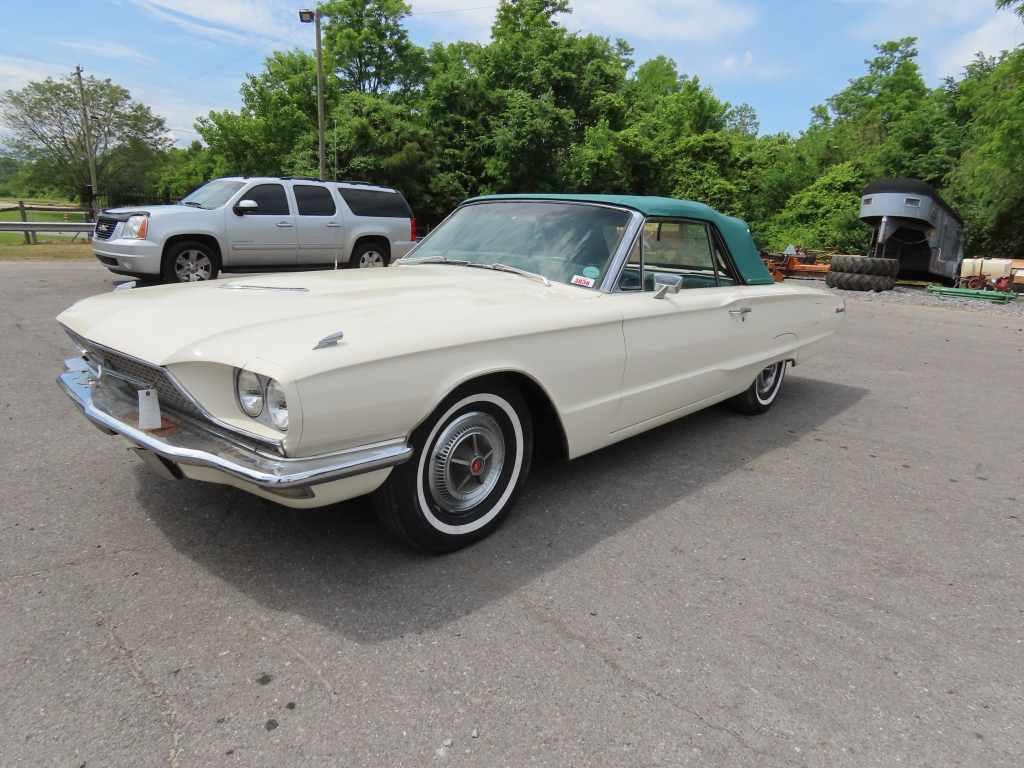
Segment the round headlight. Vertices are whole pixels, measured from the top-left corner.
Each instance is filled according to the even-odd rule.
[[[273,425],[280,430],[287,431],[289,422],[288,407],[284,390],[275,380],[271,379],[268,384],[266,392],[267,406],[268,414]]]
[[[252,372],[241,370],[236,377],[236,386],[238,402],[244,413],[252,418],[256,418],[263,412],[265,399],[263,382],[257,375]]]

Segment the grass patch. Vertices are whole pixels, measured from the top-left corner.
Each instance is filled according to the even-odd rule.
[[[35,245],[12,244],[0,240],[0,261],[42,261],[65,260],[95,260],[89,242],[41,242]],[[21,233],[0,233],[1,234],[16,234],[21,238]]]

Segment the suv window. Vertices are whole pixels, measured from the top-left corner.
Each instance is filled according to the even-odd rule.
[[[256,185],[242,195],[242,199],[250,199],[258,203],[258,207],[248,215],[290,215],[290,210],[284,188],[281,184],[270,183]]]
[[[412,212],[408,204],[402,195],[396,191],[384,191],[342,187],[338,187],[339,193],[353,213],[357,216],[412,219]]]
[[[328,189],[320,186],[295,184],[293,188],[297,204],[299,215],[312,216],[333,216],[336,212],[335,203]]]

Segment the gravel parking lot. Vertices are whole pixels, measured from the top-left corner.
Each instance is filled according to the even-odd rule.
[[[111,276],[96,264],[0,262],[0,418],[4,436],[0,460],[0,764],[7,766],[560,766],[1019,766],[1024,763],[1024,427],[1018,387],[1024,379],[1024,318],[1016,308],[960,309],[893,297],[848,295],[848,328],[833,350],[792,372],[778,404],[766,417],[744,418],[716,408],[569,464],[540,468],[512,518],[493,538],[443,559],[414,555],[389,541],[363,501],[312,512],[290,511],[226,488],[156,479],[117,442],[85,424],[52,382],[70,348],[52,318],[75,299],[110,289]]]

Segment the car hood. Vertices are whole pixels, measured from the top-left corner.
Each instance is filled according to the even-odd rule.
[[[258,360],[271,362],[275,371],[296,379],[332,368],[438,348],[612,320],[604,293],[557,283],[549,285],[519,275],[445,264],[425,265],[397,265],[384,269],[329,271],[233,277],[216,281],[116,291],[82,300],[57,317],[59,322],[84,338],[156,365],[208,361],[243,367]],[[322,337],[341,331],[345,335],[337,346],[313,350]]]

